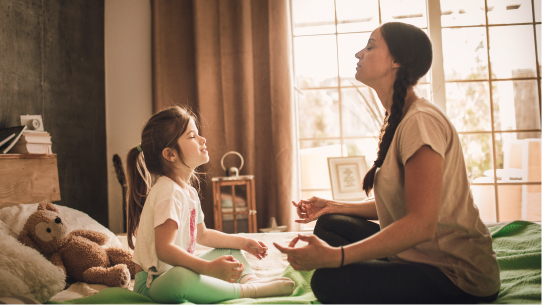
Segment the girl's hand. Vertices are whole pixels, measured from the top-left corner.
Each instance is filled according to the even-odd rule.
[[[340,267],[342,255],[340,248],[332,247],[316,236],[305,236],[300,234],[291,241],[288,247],[283,247],[275,243],[272,244],[281,252],[288,255],[288,261],[295,270],[309,271],[314,269],[327,268],[336,268]],[[299,240],[308,242],[308,245],[298,248],[294,248],[296,244]]]
[[[243,250],[251,254],[260,260],[264,258],[268,255],[267,251],[268,249],[266,245],[261,241],[259,241],[249,238],[245,238],[245,240],[241,248]]]
[[[218,258],[214,260],[209,262],[207,275],[226,281],[232,283],[236,282],[240,278],[242,273],[245,267],[231,255],[226,255]]]
[[[312,221],[316,220],[322,215],[330,213],[330,208],[329,201],[318,197],[313,196],[313,197],[307,200],[300,200],[298,204],[293,200],[292,203],[296,209],[298,215],[300,219],[294,221],[300,223],[308,223]]]

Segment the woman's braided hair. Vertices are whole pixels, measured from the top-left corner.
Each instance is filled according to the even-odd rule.
[[[395,81],[393,85],[393,92],[391,113],[387,113],[381,131],[379,142],[379,150],[377,154],[377,158],[371,168],[364,177],[363,184],[364,191],[368,194],[372,190],[376,171],[383,163],[397,128],[402,119],[403,113],[403,109],[408,89],[417,84],[418,80],[428,72],[432,62],[432,45],[430,39],[424,31],[415,26],[398,22],[390,22],[384,24],[380,27],[382,36],[388,47],[390,54],[400,66],[397,72]]]

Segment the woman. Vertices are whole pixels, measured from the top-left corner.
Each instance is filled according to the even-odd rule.
[[[280,251],[287,254],[292,267],[297,270],[316,270],[311,281],[313,292],[320,301],[326,303],[467,303],[490,302],[496,299],[500,286],[499,270],[489,233],[479,217],[479,212],[474,205],[458,135],[453,126],[440,109],[427,100],[416,95],[414,87],[420,78],[425,75],[431,66],[432,52],[431,42],[425,33],[415,26],[394,22],[384,24],[372,32],[366,48],[357,53],[356,79],[373,88],[386,110],[386,119],[382,128],[377,159],[364,178],[363,189],[368,193],[374,188],[374,199],[356,203],[337,202],[314,197],[294,204],[302,224],[318,219],[314,232],[316,236],[297,236],[287,248],[274,244]],[[309,242],[306,246],[293,249],[299,240]],[[379,224],[368,220],[379,220]]]

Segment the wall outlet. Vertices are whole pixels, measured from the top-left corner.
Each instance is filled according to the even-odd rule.
[[[43,122],[41,115],[21,115],[21,125],[26,125],[28,131],[44,131]]]

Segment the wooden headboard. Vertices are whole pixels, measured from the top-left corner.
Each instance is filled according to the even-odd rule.
[[[0,208],[21,204],[36,203],[45,200],[56,201],[60,201],[60,194],[57,161],[57,154],[0,154]]]

